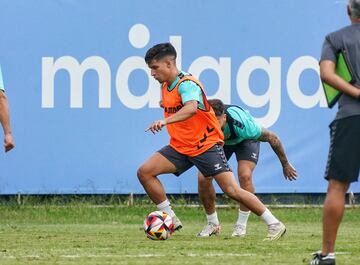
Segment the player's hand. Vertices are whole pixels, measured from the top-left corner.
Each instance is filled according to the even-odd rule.
[[[157,132],[161,131],[162,129],[166,124],[167,123],[163,120],[156,120],[158,121],[154,121],[145,131],[146,132],[150,130],[154,135]]]
[[[283,173],[285,177],[285,179],[286,179],[290,181],[296,180],[297,178],[297,173],[295,168],[289,163],[287,163],[287,164],[283,166]]]
[[[6,135],[5,133],[4,140],[4,146],[5,152],[7,152],[14,148],[15,146],[13,142],[13,139],[11,133],[7,133]]]

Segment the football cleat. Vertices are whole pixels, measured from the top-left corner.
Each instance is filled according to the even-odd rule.
[[[221,229],[221,225],[219,224],[217,225],[213,223],[210,222],[205,225],[202,231],[197,234],[197,237],[210,237],[212,235],[216,235],[220,233]]]
[[[176,216],[175,215],[172,219],[173,225],[173,231],[178,231],[183,227],[181,222],[179,218]]]
[[[264,241],[273,241],[277,240],[283,236],[286,232],[286,228],[284,224],[281,222],[277,222],[279,223],[272,224],[268,226],[268,234]]]
[[[246,227],[240,224],[236,224],[234,228],[233,232],[231,236],[234,237],[244,237],[246,234]]]
[[[328,254],[327,256],[323,256],[321,252],[322,251],[318,251],[318,252],[312,254],[314,255],[313,259],[310,263],[310,265],[334,265],[336,264],[335,259],[335,255],[333,254]]]

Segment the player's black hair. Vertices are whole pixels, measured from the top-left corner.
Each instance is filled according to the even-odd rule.
[[[159,60],[167,56],[173,56],[175,60],[177,55],[177,54],[175,49],[171,43],[161,43],[154,46],[147,51],[145,57],[145,61],[148,65],[152,60]]]
[[[208,101],[209,105],[210,104],[214,111],[216,116],[222,116],[220,115],[224,114],[225,108],[225,106],[223,102],[219,99],[211,99],[209,100]]]

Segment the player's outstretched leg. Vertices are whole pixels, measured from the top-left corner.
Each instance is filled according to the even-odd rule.
[[[222,190],[231,198],[244,205],[257,215],[261,217],[265,221],[268,226],[268,236],[263,240],[269,241],[273,241],[278,239],[284,235],[286,231],[285,225],[278,220],[263,204],[255,195],[251,193],[240,188],[237,184],[234,177],[232,172],[223,172],[213,177],[214,178]]]
[[[166,213],[172,218],[173,222],[173,230],[176,231],[182,229],[182,224],[180,220],[172,209],[169,200],[167,199],[165,191],[161,183],[157,177],[158,175],[166,173],[172,173],[176,172],[176,167],[167,159],[159,153],[155,153],[138,169],[137,174],[138,178],[140,182],[143,186],[146,192],[150,198],[156,205],[158,210],[162,211]]]

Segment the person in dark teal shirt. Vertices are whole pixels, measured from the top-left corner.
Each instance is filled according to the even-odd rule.
[[[288,161],[282,144],[278,136],[274,133],[260,126],[251,115],[249,112],[238,106],[232,105],[224,105],[222,101],[218,99],[207,100],[213,108],[224,134],[225,143],[224,148],[226,159],[229,159],[235,152],[238,163],[238,176],[241,188],[253,193],[255,189],[252,180],[252,175],[258,160],[260,142],[268,142],[280,160],[285,178],[291,181],[296,180],[297,176],[296,170]],[[212,178],[205,177],[199,172],[198,180],[199,196],[204,206],[208,222],[201,232],[196,235],[199,237],[207,237],[219,233],[221,228],[215,207],[215,202],[216,194],[212,182]],[[240,203],[238,218],[232,236],[238,236],[242,237],[246,235],[247,221],[251,211]]]

